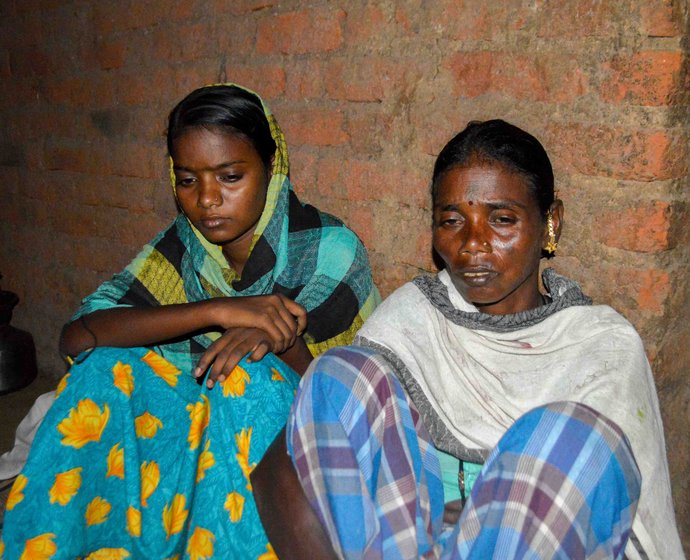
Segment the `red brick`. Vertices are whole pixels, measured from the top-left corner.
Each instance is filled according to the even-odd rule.
[[[674,37],[679,35],[681,31],[680,2],[672,0],[645,0],[640,7],[642,30],[648,37]]]
[[[152,53],[155,58],[166,63],[170,61],[181,62],[187,62],[217,55],[217,46],[213,32],[206,23],[190,24],[181,23],[177,26],[161,28],[149,33],[138,36],[142,41],[140,52]]]
[[[664,180],[684,176],[688,168],[688,147],[681,132],[673,131],[632,130],[601,125],[563,124],[549,123],[547,127],[547,145],[553,146],[551,157],[557,168],[564,172],[572,172],[621,179],[644,181]]]
[[[527,9],[518,2],[487,2],[483,0],[444,0],[435,3],[429,14],[430,25],[437,35],[447,38],[458,40],[473,40],[490,38],[503,34],[507,30],[520,30],[525,23],[527,15]]]
[[[390,22],[388,17],[382,8],[377,5],[370,5],[358,6],[353,3],[348,8],[345,24],[345,41],[347,45],[356,49],[361,49],[370,51],[384,45],[395,32],[394,25]]]
[[[409,33],[413,30],[413,20],[412,16],[416,13],[416,10],[407,10],[404,6],[396,5],[395,12],[394,16],[396,24]]]
[[[172,71],[169,71],[166,80],[171,82],[171,88],[166,94],[156,101],[161,104],[161,109],[160,114],[165,117],[176,103],[193,90],[206,85],[217,83],[220,81],[218,75],[218,67],[215,61],[212,62],[210,61],[196,61],[175,67]]]
[[[57,9],[64,6],[64,3],[59,0],[16,0],[16,13],[23,14],[35,13],[39,14],[43,17],[48,17],[53,14],[48,14],[47,12],[55,11]]]
[[[166,87],[153,87],[158,84],[171,85],[171,78],[176,75],[164,67],[155,67],[145,72],[133,71],[130,73],[120,73],[114,83],[115,97],[120,105],[147,105],[154,104],[161,98],[166,99],[169,93]]]
[[[51,222],[51,230],[55,232],[62,233],[78,238],[98,237],[100,228],[96,221],[95,211],[93,206],[86,206],[79,204],[70,204],[69,212],[63,213],[61,212],[53,214]]]
[[[574,38],[587,37],[618,36],[629,20],[630,14],[626,3],[620,2],[603,2],[599,0],[571,0],[567,2],[540,2],[537,8],[537,33],[539,37],[558,38]]]
[[[391,113],[381,111],[379,105],[371,105],[351,114],[347,120],[345,131],[350,139],[349,145],[353,151],[364,156],[377,156],[382,153],[391,136],[393,127],[393,117]]]
[[[56,143],[50,143],[45,150],[45,167],[49,170],[62,170],[82,172],[88,172],[95,171],[93,163],[93,159],[92,155],[87,147],[77,147],[66,144]]]
[[[158,26],[162,22],[190,20],[203,10],[205,5],[201,0],[178,0],[174,2],[146,1],[129,0],[121,5],[120,9],[116,9],[111,3],[93,3],[93,20],[95,24],[95,30],[98,35],[110,35],[118,32]]]
[[[318,146],[335,146],[345,144],[349,139],[344,129],[344,122],[343,115],[338,109],[296,109],[285,114],[280,111],[280,118],[281,126],[287,138],[288,146],[295,144],[306,144]]]
[[[260,20],[258,25],[256,49],[259,54],[300,54],[332,51],[338,49],[342,44],[342,22],[345,16],[343,10],[323,9],[306,10],[275,15],[271,14]]]
[[[35,16],[28,16],[27,15],[0,19],[0,47],[14,49],[29,48],[42,43],[45,38],[43,18]]]
[[[0,3],[0,17],[4,18],[8,18],[16,16],[17,12],[16,7],[16,0],[7,0],[7,1]]]
[[[403,167],[397,167],[394,163],[373,160],[343,159],[335,157],[321,159],[318,164],[317,179],[320,192],[336,198],[359,202],[387,200],[395,202],[401,199],[406,207],[419,208],[429,207],[427,177]]]
[[[317,175],[318,167],[317,163],[318,159],[315,153],[306,150],[297,148],[293,149],[289,148],[290,170],[290,176],[293,187],[298,196],[304,201],[309,199],[311,194],[318,190]]]
[[[661,315],[664,310],[664,306],[671,290],[669,274],[662,270],[647,270],[639,272],[637,280],[638,290],[636,297],[637,304],[642,311],[646,311],[656,315]]]
[[[324,66],[327,67],[329,63],[324,64],[321,60],[315,59],[293,59],[285,62],[284,66],[286,75],[286,82],[285,91],[286,97],[290,100],[296,100],[300,101],[310,99],[318,99],[325,96],[325,89]]]
[[[286,80],[285,71],[282,65],[276,64],[268,64],[238,65],[228,64],[227,69],[227,78],[228,82],[235,83],[248,88],[254,91],[264,99],[268,99],[281,96],[285,92],[286,84]]]
[[[148,214],[131,213],[128,209],[112,208],[105,209],[96,207],[94,220],[98,228],[97,236],[112,240],[132,248],[131,252],[132,256],[142,246],[153,238],[167,224],[155,216]]]
[[[110,173],[117,176],[156,179],[160,176],[161,163],[166,157],[165,153],[158,148],[147,143],[122,143],[116,144],[111,142],[108,146],[108,152]]]
[[[679,94],[681,68],[683,61],[683,53],[679,51],[647,51],[626,55],[618,55],[604,66],[606,77],[601,85],[601,95],[604,100],[614,103],[624,102],[630,104],[655,106],[672,104],[674,94]]]
[[[124,65],[125,57],[125,47],[124,43],[120,41],[110,42],[99,45],[97,49],[97,58],[101,69],[105,70],[119,68]]]
[[[325,68],[325,85],[329,96],[336,99],[360,102],[375,102],[390,98],[405,88],[407,84],[416,83],[419,79],[422,72],[415,60],[405,59],[391,59],[387,57],[367,57],[366,64],[358,64],[349,59],[333,59]]]
[[[237,65],[246,65],[249,60],[255,53],[255,49],[257,22],[257,17],[241,17],[234,16],[220,18],[216,24],[217,28],[214,33],[214,41],[216,52],[212,56],[215,60],[221,58],[221,64],[226,66]],[[253,62],[262,62],[255,59]]]
[[[636,252],[660,252],[671,248],[669,232],[671,224],[671,206],[665,201],[654,201],[650,203],[640,203],[641,205],[618,212],[614,212],[604,209],[596,220],[597,225],[593,233],[595,238],[609,246]]]
[[[52,59],[43,51],[35,47],[30,47],[26,49],[13,49],[10,58],[10,63],[12,75],[16,77],[25,76],[44,76],[50,73],[56,73],[56,69]]]
[[[659,316],[663,314],[668,298],[671,292],[670,277],[666,271],[657,269],[646,269],[623,267],[617,268],[608,268],[601,270],[599,279],[603,285],[608,287],[609,295],[604,297],[603,301],[615,308],[629,315],[629,319],[638,310],[648,315]],[[640,322],[640,317],[635,316],[636,322]]]
[[[349,228],[355,232],[366,247],[370,247],[375,246],[378,235],[378,230],[375,226],[375,218],[371,207],[365,207],[357,205],[349,212],[337,217],[345,221]]]
[[[525,55],[508,52],[478,51],[480,52],[461,52],[451,56],[445,66],[454,79],[454,92],[463,97],[474,97],[488,93],[500,94],[522,100],[560,102],[571,102],[587,93],[588,89],[587,77],[572,57],[555,54],[543,54]]]
[[[213,0],[212,2],[213,8],[212,13],[230,13],[236,16],[245,15],[272,9],[276,3],[270,0],[233,0],[231,3],[226,0]]]
[[[0,79],[9,80],[12,74],[10,64],[10,54],[8,50],[2,49],[0,52]]]
[[[44,94],[49,102],[61,105],[78,106],[83,106],[90,105],[95,98],[94,93],[93,82],[86,77],[68,77],[70,78],[56,79],[47,81],[44,85]]]

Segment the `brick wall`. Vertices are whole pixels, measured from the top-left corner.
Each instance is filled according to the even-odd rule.
[[[556,267],[580,280],[596,301],[609,303],[626,315],[642,333],[655,372],[665,424],[677,514],[687,544],[690,539],[690,488],[686,472],[690,459],[690,330],[687,319],[689,298],[688,167],[689,100],[687,3],[682,0],[458,1],[400,1],[143,0],[92,3],[85,0],[6,0],[0,4],[0,186],[0,271],[4,274],[3,287],[17,291],[22,299],[14,323],[34,333],[42,371],[56,376],[64,370],[56,350],[58,331],[83,296],[124,265],[175,213],[167,182],[163,133],[167,111],[191,88],[227,79],[254,88],[268,99],[288,137],[295,186],[304,199],[345,219],[368,245],[377,281],[385,294],[421,270],[430,269],[428,183],[435,154],[468,120],[502,117],[538,135],[552,156],[567,221]]]

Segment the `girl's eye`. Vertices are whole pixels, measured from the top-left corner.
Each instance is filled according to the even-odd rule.
[[[179,177],[176,182],[176,186],[188,186],[194,183],[195,179],[192,177]]]
[[[229,183],[233,183],[239,181],[241,178],[241,176],[236,174],[224,174],[219,177],[219,178],[222,182]]]

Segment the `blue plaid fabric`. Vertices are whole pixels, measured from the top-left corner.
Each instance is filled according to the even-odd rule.
[[[640,493],[640,476],[627,440],[616,425],[588,407],[575,403],[555,403],[535,409],[519,419],[505,434],[485,464],[456,527],[444,527],[442,521],[444,503],[439,464],[435,450],[415,408],[400,385],[388,361],[368,348],[348,347],[330,350],[314,363],[300,385],[288,423],[288,448],[305,492],[325,528],[337,553],[344,558],[442,558],[446,559],[531,558],[622,558]]]

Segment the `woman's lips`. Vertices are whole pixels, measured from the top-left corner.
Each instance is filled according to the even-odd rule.
[[[491,281],[496,276],[496,272],[491,270],[477,268],[479,269],[466,269],[460,270],[457,274],[466,285],[475,287],[479,287],[484,285]]]

